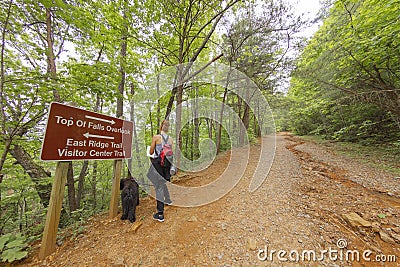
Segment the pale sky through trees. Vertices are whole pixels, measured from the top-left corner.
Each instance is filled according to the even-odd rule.
[[[319,0],[291,0],[293,5],[297,15],[301,15],[312,20],[316,17],[319,10],[321,6]],[[70,55],[76,55],[73,43],[67,42],[66,41],[64,51],[68,52],[61,55],[60,61],[66,61],[69,54]],[[302,31],[301,35],[307,37],[311,37],[317,30],[320,24],[314,24],[306,28]],[[224,29],[222,28],[218,28],[217,32],[223,33]]]
[[[293,0],[294,4],[295,10],[296,10],[298,15],[303,15],[308,18],[313,19],[316,17],[318,12],[321,7],[319,0]],[[319,24],[315,24],[303,31],[303,35],[307,36],[308,37],[312,36],[317,30]]]

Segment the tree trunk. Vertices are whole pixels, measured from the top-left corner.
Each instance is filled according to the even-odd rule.
[[[76,205],[75,188],[73,172],[73,168],[72,161],[69,162],[69,163],[67,175],[68,196],[68,200],[70,213],[76,210]]]
[[[149,112],[150,128],[150,133],[152,137],[154,135],[154,131],[153,116],[151,111],[151,107],[149,107]],[[146,132],[146,127],[145,130]]]
[[[173,87],[173,88],[171,92],[171,96],[167,105],[165,116],[165,119],[168,119],[172,110],[173,105],[175,98],[176,94],[178,90],[177,86]]]
[[[192,21],[191,18],[196,17],[193,12],[197,12],[195,8],[194,9],[195,2],[189,1],[185,16],[182,16],[181,24],[179,28],[179,47],[177,53],[178,63],[182,64],[186,62],[190,63],[186,66],[178,69],[177,78],[177,84],[174,85],[168,105],[167,104],[166,118],[168,118],[172,109],[175,96],[176,94],[176,145],[178,149],[176,150],[175,155],[177,166],[179,169],[180,161],[180,157],[182,146],[182,138],[180,133],[182,114],[181,115],[182,109],[181,107],[184,87],[184,83],[188,80],[190,80],[190,77],[186,77],[192,65],[197,59],[201,52],[205,49],[207,44],[215,30],[224,13],[234,5],[240,1],[238,0],[234,0],[228,2],[224,9],[218,13],[201,28],[197,35],[198,36],[204,36],[197,49],[194,50],[190,58],[188,54],[193,43],[192,37],[190,34]],[[204,31],[208,28],[208,32]],[[211,26],[210,28],[206,26]]]
[[[210,153],[211,151],[212,146],[213,130],[213,120],[209,118],[205,119],[207,120],[208,130],[208,136],[210,140]],[[211,160],[211,156],[212,157],[211,153],[207,156],[209,156]]]
[[[50,75],[51,80],[52,78],[53,89],[53,93],[54,101],[58,102],[62,101],[61,100],[58,90],[56,88],[55,84],[57,71],[56,70],[55,58],[54,53],[53,37],[52,28],[52,12],[50,8],[46,8],[46,28],[47,50],[48,72]]]
[[[221,147],[222,129],[223,115],[225,108],[225,104],[227,99],[229,80],[230,82],[230,77],[231,71],[229,71],[226,82],[222,101],[220,114],[219,118],[219,122],[216,140],[216,153],[218,154],[220,151]]]
[[[52,186],[51,183],[43,183],[43,179],[47,177],[51,177],[50,173],[45,171],[42,167],[35,163],[33,159],[30,156],[23,148],[18,145],[14,145],[10,150],[10,154],[16,159],[18,164],[20,164],[27,173],[31,178],[35,185],[35,188],[38,193],[42,204],[47,207],[49,203],[50,195]]]
[[[120,64],[119,62],[120,81],[118,86],[118,90],[117,105],[116,115],[118,118],[122,117],[123,113],[123,98],[125,89],[126,73],[125,67],[127,54],[127,34],[128,30],[127,17],[126,11],[127,13],[127,0],[125,0],[123,4],[124,5],[123,10],[123,20],[124,18],[123,24],[121,41],[120,46]]]
[[[97,181],[97,163],[98,162],[94,161],[93,166],[92,178],[91,185],[91,190],[93,199],[92,204],[92,209],[93,213],[95,212],[97,203],[96,201]],[[96,103],[94,107],[94,112],[98,112],[102,109],[101,106],[101,99],[98,93],[96,96]],[[82,198],[81,198],[79,186],[78,187],[78,197],[77,201],[79,201],[78,205],[76,206],[80,207],[80,202]],[[87,173],[88,163],[90,162],[86,161],[87,163],[85,171],[85,176]],[[83,172],[85,165],[82,168],[80,176],[80,181],[81,181],[81,176]],[[82,179],[83,182],[85,180],[83,179]],[[83,193],[83,189],[82,187],[82,191]],[[101,56],[97,57],[100,58],[100,57]]]
[[[188,123],[188,128],[186,132],[185,144],[185,148],[187,157],[189,157],[189,150],[190,152],[190,157],[189,159],[193,161],[195,155],[194,152],[195,148],[194,143],[194,136],[193,131],[191,131]],[[189,139],[190,141],[191,147],[190,149],[188,148],[189,144]]]
[[[159,89],[160,83],[159,85],[160,81],[160,74],[158,74],[157,77],[156,92],[157,90],[157,115],[156,113],[157,119],[157,126],[160,127],[161,123],[161,119],[160,102],[160,87]]]
[[[2,187],[1,189],[1,184],[3,180],[4,174],[0,173],[0,215],[3,215],[2,204],[2,196],[1,191]],[[2,231],[0,227],[0,236],[2,235]]]
[[[23,198],[19,200],[17,204],[17,212],[19,207],[20,212],[19,213],[19,230],[22,234],[23,230],[23,216],[25,212],[24,200]]]
[[[138,139],[137,130],[135,120],[135,102],[133,98],[132,97],[131,104],[130,120],[132,121],[133,125],[133,136],[135,148],[136,156],[136,158],[139,170],[143,170],[143,165],[140,156],[140,149]],[[133,97],[135,94],[135,89],[133,84],[131,84],[131,96]],[[143,184],[144,184],[144,174],[140,173],[139,181]],[[128,162],[129,166],[129,170],[132,170],[132,160],[131,158]],[[130,172],[129,173],[132,175]]]
[[[183,85],[181,84],[182,85],[178,85],[177,89],[176,100],[177,104],[176,111],[176,147],[179,149],[176,149],[175,154],[174,156],[176,160],[177,167],[178,169],[180,165],[180,161],[182,146],[181,125],[182,115],[183,89]]]
[[[87,174],[88,164],[89,166],[89,161],[85,160],[86,161],[83,161],[82,167],[79,175],[78,184],[78,188],[76,200],[76,208],[79,209],[81,205],[80,206],[84,189],[84,181]]]
[[[0,159],[0,173],[2,169],[4,164],[12,142],[12,137],[11,135],[8,139],[6,136],[6,129],[5,125],[6,117],[7,117],[4,110],[4,106],[5,102],[3,92],[4,94],[5,72],[4,56],[5,50],[5,40],[9,18],[11,13],[12,1],[9,1],[8,9],[7,11],[7,15],[5,19],[4,25],[2,29],[1,44],[0,63],[0,102],[1,114],[2,118],[1,131],[3,136],[6,137],[4,141],[5,141],[4,150]]]
[[[242,121],[246,130],[250,129],[249,128],[250,122],[250,118],[249,107],[246,102],[245,104],[244,102],[244,110],[243,114]]]
[[[6,160],[8,152],[9,152],[11,146],[12,140],[11,136],[10,138],[8,137],[4,137],[7,138],[3,141],[5,142],[4,145],[4,150],[1,156],[0,161],[0,173],[2,169]]]
[[[200,135],[199,131],[200,121],[198,117],[198,89],[199,88],[195,87],[195,91],[194,110],[194,131],[193,146],[192,150],[195,151],[194,157],[197,159],[199,156],[199,143]],[[193,161],[193,156],[192,159]]]
[[[120,81],[118,85],[116,117],[124,120],[123,113],[123,104],[125,87],[126,77],[126,69],[127,43],[128,25],[127,18],[127,14],[128,0],[124,0],[122,4],[123,4],[123,11],[122,9],[123,16],[120,47],[119,63]],[[118,201],[119,187],[122,170],[122,160],[114,160],[113,171],[113,176],[112,183],[110,204],[109,209],[109,217],[111,218],[115,217],[118,213]]]
[[[246,135],[247,135],[250,124],[250,108],[248,104],[249,102],[250,104],[250,99],[251,97],[248,88],[244,88],[245,92],[245,97],[244,101],[242,101],[244,108],[243,113],[242,120],[244,127],[245,132],[242,133],[240,137],[240,146],[244,145],[245,134]]]
[[[262,129],[263,125],[263,121],[261,120],[262,118],[261,119],[260,109],[259,100],[257,100],[258,104],[257,105],[257,116],[255,116],[254,120],[257,121],[257,127],[256,125],[257,133],[257,137],[261,137]]]
[[[7,30],[8,22],[9,24],[9,19],[11,12],[12,2],[14,1],[10,0],[8,6],[7,11],[7,15],[4,22],[2,30],[1,40],[1,44],[0,63],[0,93],[1,107],[3,108],[4,101],[3,97],[5,78],[5,64],[4,60],[5,46],[5,42]],[[4,111],[2,114],[4,115]]]
[[[240,96],[237,96],[238,115],[237,124],[238,135],[237,145],[240,146],[241,146],[241,142],[243,133],[242,134],[243,129],[241,128],[244,128],[240,126],[242,122],[241,116],[242,106],[242,100]]]
[[[97,161],[94,161],[93,165],[92,180],[92,199],[93,197],[92,206],[92,211],[95,212],[97,204],[96,198],[97,196],[97,177],[97,168],[98,164]]]

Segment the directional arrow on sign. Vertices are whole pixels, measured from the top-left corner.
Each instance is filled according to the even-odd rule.
[[[84,160],[103,160],[131,158],[132,154],[132,140],[133,122],[89,111],[55,102],[50,105],[45,134],[40,155],[40,159],[46,161],[52,160],[59,161]],[[74,145],[74,150],[66,148],[72,141]],[[68,123],[63,123],[65,119]]]
[[[96,120],[112,124],[112,125],[116,123],[115,122],[114,120],[109,120],[96,117],[91,116],[89,115],[85,115],[85,118]]]
[[[114,140],[114,137],[112,136],[107,136],[95,135],[91,134],[88,132],[82,135],[87,138],[91,137],[94,138],[106,139],[109,139]]]

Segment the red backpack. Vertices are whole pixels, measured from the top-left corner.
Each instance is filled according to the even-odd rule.
[[[172,145],[168,143],[169,136],[167,134],[166,140],[163,135],[161,135],[162,139],[162,148],[159,155],[160,161],[160,165],[163,167],[170,167],[172,163],[173,157]]]

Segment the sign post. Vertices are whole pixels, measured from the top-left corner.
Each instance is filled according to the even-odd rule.
[[[120,181],[122,166],[122,160],[115,160],[114,163],[114,171],[113,176],[111,197],[110,201],[109,216],[110,219],[116,217],[118,213],[118,208],[119,192],[120,184],[119,186]]]
[[[48,255],[55,251],[56,245],[56,239],[60,217],[65,186],[69,164],[69,162],[58,162],[57,165],[54,181],[52,188],[46,219],[45,226],[43,234],[41,247],[39,253],[39,258],[44,259]]]
[[[112,195],[110,205],[110,215],[116,216],[118,212],[118,192],[122,166],[122,159],[131,158],[132,146],[132,137],[133,123],[128,121],[54,102],[52,102],[50,107],[44,140],[42,146],[40,158],[44,161],[58,161],[48,209],[41,247],[39,253],[39,258],[43,259],[56,250],[56,239],[68,169],[69,161],[74,160],[104,160],[115,159]]]

